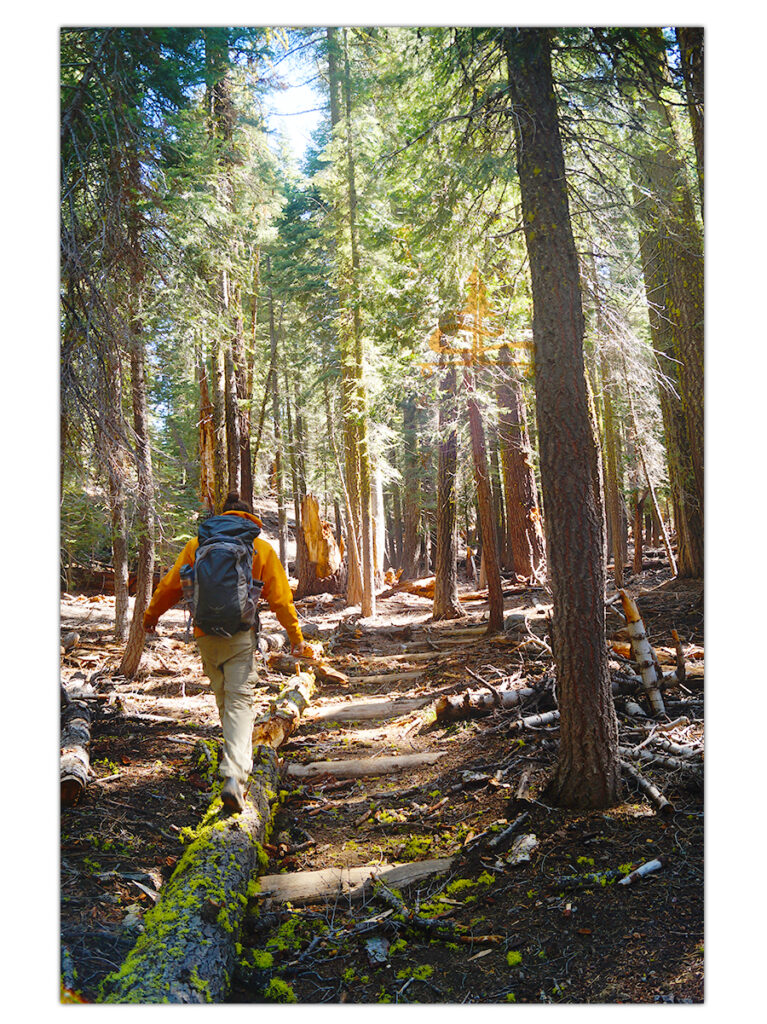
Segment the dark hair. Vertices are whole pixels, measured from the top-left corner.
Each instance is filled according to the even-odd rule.
[[[239,492],[235,491],[231,491],[227,496],[223,506],[222,512],[233,511],[241,511],[253,513],[252,507],[246,503],[240,500]]]

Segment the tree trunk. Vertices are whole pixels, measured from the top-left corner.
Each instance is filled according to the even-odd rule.
[[[138,539],[137,574],[133,614],[127,643],[118,671],[129,679],[137,671],[143,650],[145,638],[143,616],[151,598],[154,564],[154,490],[146,391],[145,346],[141,316],[141,302],[145,268],[142,246],[142,216],[135,202],[140,194],[140,174],[138,154],[129,154],[129,194],[132,198],[128,205],[128,230],[130,273],[129,313],[131,386],[137,483],[136,516]]]
[[[435,621],[462,617],[464,613],[458,597],[457,580],[456,484],[457,446],[456,368],[452,365],[443,372],[439,411],[439,436],[436,519],[437,529],[435,564],[435,586],[433,606],[433,617]]]
[[[99,439],[101,461],[106,470],[108,482],[115,606],[115,638],[119,643],[126,639],[128,631],[129,594],[128,589],[128,557],[125,482],[126,475],[124,461],[125,427],[122,410],[122,370],[119,350],[115,339],[115,348],[108,358],[108,369],[106,381],[106,396],[105,429]]]
[[[401,567],[402,571],[400,579],[404,581],[416,577],[419,533],[420,505],[420,480],[418,468],[418,445],[416,397],[411,393],[402,401],[404,455],[403,459],[402,510],[403,534],[403,545]]]
[[[347,155],[349,233],[351,260],[350,297],[352,302],[354,349],[355,412],[359,453],[359,481],[362,542],[362,579],[363,587],[361,610],[363,617],[374,617],[376,612],[375,577],[373,558],[373,522],[371,504],[371,461],[368,442],[367,401],[363,379],[365,355],[362,329],[359,290],[360,264],[357,231],[357,202],[351,114],[351,92],[350,69],[347,44],[347,30],[343,28],[344,64],[343,91],[345,102],[345,136]]]
[[[278,507],[278,540],[280,560],[287,571],[287,512],[285,504],[282,456],[282,439],[280,417],[278,386],[278,340],[274,314],[274,302],[271,284],[269,290],[269,322],[272,370],[271,377],[271,393],[274,439],[274,471],[276,496]],[[271,269],[269,256],[267,258],[267,271]]]
[[[675,356],[671,326],[665,313],[666,303],[666,284],[663,269],[662,247],[657,232],[644,224],[640,232],[640,247],[651,337],[658,371],[658,391],[662,417],[672,503],[677,534],[677,573],[682,578],[702,578],[704,569],[703,525],[696,488],[688,435],[680,393],[678,364]],[[640,195],[635,191],[635,202],[643,205]]]
[[[477,488],[477,494],[482,542],[482,563],[487,580],[489,607],[488,635],[503,630],[503,598],[489,479],[487,457],[481,415],[477,402],[473,374],[467,370],[465,377],[473,461]]]
[[[200,500],[210,512],[215,509],[215,435],[213,406],[209,395],[207,366],[201,351],[201,347],[197,347],[196,359],[200,392],[200,400],[198,438],[200,473]]]
[[[663,307],[658,311],[666,318],[677,368],[679,384],[701,522],[704,523],[704,302],[703,241],[682,164],[677,155],[679,150],[670,110],[659,101],[650,99],[648,108],[653,115],[653,135],[659,140],[650,151],[636,152],[633,163],[641,198],[636,207],[642,227],[651,237],[663,283]]]
[[[695,150],[702,216],[704,205],[704,30],[700,27],[677,28],[675,29],[680,55],[680,62],[685,83],[685,88]]]
[[[531,448],[527,431],[527,421],[521,386],[509,370],[502,371],[504,375],[497,387],[497,399],[499,411],[499,436],[505,488],[507,532],[511,557],[510,568],[525,579],[534,579],[541,569],[544,557],[544,549],[541,519],[538,507]],[[507,345],[501,351],[501,365],[509,367],[512,361],[511,351]]]
[[[212,414],[214,445],[213,453],[214,473],[213,479],[214,511],[220,513],[226,497],[225,484],[228,478],[227,465],[226,426],[224,380],[220,342],[214,329],[210,344],[210,379],[212,394]]]
[[[240,493],[240,420],[238,411],[237,392],[237,385],[235,371],[235,365],[231,345],[227,345],[224,355],[225,418],[226,426],[227,475],[228,491]]]
[[[622,588],[624,580],[624,555],[622,545],[622,530],[620,504],[620,494],[615,419],[607,357],[603,353],[600,358],[600,369],[604,416],[604,430],[606,459],[605,486],[605,497],[606,509],[610,527],[609,531],[614,567],[614,579],[617,588]]]
[[[570,223],[565,170],[551,70],[548,34],[546,29],[504,29],[523,213],[533,292],[536,399],[548,571],[553,601],[552,640],[561,720],[559,761],[546,790],[546,798],[560,805],[585,809],[611,806],[619,800],[621,788],[617,721],[611,695],[604,617],[603,525],[596,486],[597,450],[590,422],[583,355],[584,327],[577,256]]]

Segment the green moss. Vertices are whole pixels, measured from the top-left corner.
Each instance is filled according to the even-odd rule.
[[[255,948],[251,948],[248,956],[241,959],[240,963],[242,967],[254,970],[268,970],[273,966],[274,960],[273,955],[269,951]]]
[[[522,954],[518,951],[515,950],[507,952],[506,959],[508,966],[512,967],[517,965],[522,962]]]
[[[268,1002],[285,1003],[297,1003],[297,998],[291,986],[280,978],[272,978],[264,993],[264,997]]]

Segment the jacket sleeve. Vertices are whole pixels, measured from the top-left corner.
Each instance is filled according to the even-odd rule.
[[[303,637],[298,621],[298,616],[293,601],[293,597],[286,573],[276,553],[270,544],[265,541],[259,544],[257,540],[254,558],[254,575],[262,580],[264,584],[262,596],[287,632],[292,646],[302,643]]]
[[[144,615],[143,623],[145,629],[153,628],[162,614],[182,599],[182,593],[180,571],[183,565],[191,565],[194,561],[194,555],[197,545],[197,539],[193,538],[185,546],[178,557],[174,565],[159,582],[154,592],[149,605]]]

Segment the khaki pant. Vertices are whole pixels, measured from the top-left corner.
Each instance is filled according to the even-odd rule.
[[[254,635],[252,630],[246,630],[229,637],[201,636],[195,639],[202,658],[203,670],[208,677],[217,702],[223,730],[224,751],[220,766],[220,775],[226,778],[232,776],[244,785],[253,768],[252,745],[252,732],[254,719],[255,675],[253,665]]]

